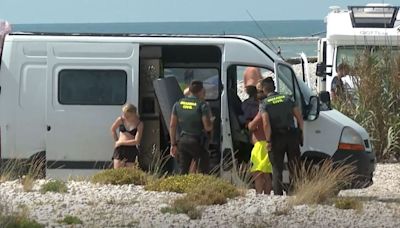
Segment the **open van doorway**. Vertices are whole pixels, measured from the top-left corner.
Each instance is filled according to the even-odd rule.
[[[234,162],[238,167],[240,172],[245,172],[245,169],[250,168],[251,164],[250,158],[255,138],[252,138],[252,132],[249,131],[247,125],[257,114],[259,109],[259,103],[264,97],[262,91],[257,85],[263,78],[270,77],[274,77],[273,71],[265,68],[255,66],[233,65],[228,68],[228,94],[229,114],[235,162]],[[262,134],[262,129],[260,129]]]
[[[145,63],[151,61],[158,63],[155,66],[156,72],[153,77],[143,76],[140,80],[153,82],[148,84],[150,93],[140,92],[139,97],[139,103],[145,105],[152,101],[150,107],[157,106],[154,110],[159,113],[150,117],[148,121],[152,121],[154,126],[157,120],[159,132],[149,132],[149,137],[154,139],[143,141],[143,148],[158,148],[152,150],[147,149],[142,156],[142,167],[149,167],[153,161],[158,160],[154,156],[168,157],[170,144],[169,129],[169,123],[172,107],[174,103],[184,96],[185,89],[187,88],[191,81],[196,80],[202,81],[206,90],[206,101],[209,105],[213,116],[215,117],[213,133],[208,136],[208,142],[206,146],[210,154],[210,165],[212,170],[219,165],[220,160],[221,122],[221,72],[221,51],[219,47],[215,46],[167,45],[169,46],[145,46],[141,47],[141,71],[146,72],[150,67]],[[178,172],[176,158],[170,158],[163,169],[168,172]],[[148,87],[140,86],[140,91],[144,91]],[[142,112],[141,115],[143,120],[146,115]],[[151,98],[144,98],[152,95],[156,96]],[[146,129],[146,122],[145,125],[145,131],[151,131]],[[159,151],[158,155],[153,151]],[[179,131],[177,135],[179,138]]]

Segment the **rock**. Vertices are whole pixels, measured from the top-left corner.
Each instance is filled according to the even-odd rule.
[[[245,211],[246,214],[258,216],[260,215],[260,208],[257,206],[252,206],[248,207]]]

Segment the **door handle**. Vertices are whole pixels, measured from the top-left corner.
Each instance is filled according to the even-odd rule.
[[[47,125],[47,131],[50,131],[51,130],[51,126],[49,125]]]

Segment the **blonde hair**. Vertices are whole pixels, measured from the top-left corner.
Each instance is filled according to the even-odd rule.
[[[125,104],[122,108],[122,112],[125,114],[137,114],[137,110],[136,106],[135,106],[132,104]]]

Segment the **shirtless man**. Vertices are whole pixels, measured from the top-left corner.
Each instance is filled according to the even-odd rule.
[[[253,67],[247,67],[244,73],[244,87],[251,86],[256,86],[258,82],[262,79],[263,79],[260,69],[261,68]]]

